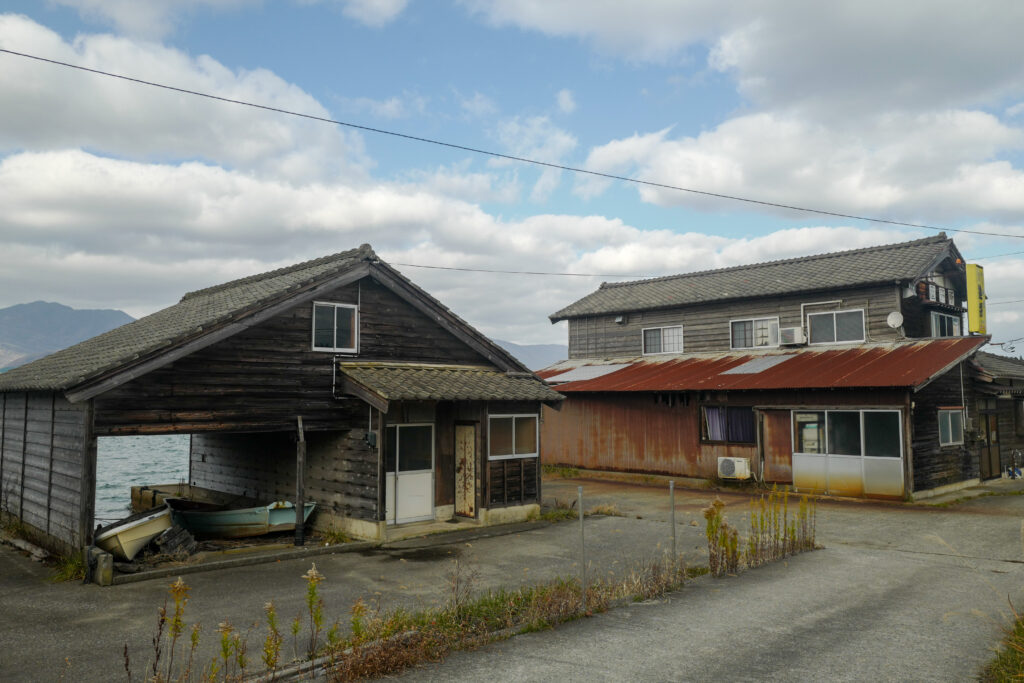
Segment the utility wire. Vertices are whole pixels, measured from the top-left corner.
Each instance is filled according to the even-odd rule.
[[[350,128],[459,150],[487,156],[645,186],[677,191],[756,205],[901,227],[1000,237],[1024,239],[1024,235],[1018,235],[965,229],[947,228],[925,224],[900,221],[805,207],[701,190],[591,170],[502,153],[414,135],[284,109],[173,86],[87,67],[17,51],[0,48],[0,52],[108,77],[186,94],[342,126]]]
[[[426,265],[394,262],[389,261],[389,265],[441,270],[471,272],[527,275],[550,276],[602,277],[612,278],[645,279],[664,277],[664,275],[603,274],[530,271],[502,270]]]

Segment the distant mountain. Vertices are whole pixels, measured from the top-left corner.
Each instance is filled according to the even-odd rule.
[[[496,343],[512,354],[531,370],[540,370],[559,361],[567,359],[568,355],[568,349],[566,345],[553,344],[531,345],[522,345],[495,339]]]
[[[0,309],[0,370],[13,368],[135,320],[131,316],[119,310],[105,309],[76,309],[57,303],[38,301]]]

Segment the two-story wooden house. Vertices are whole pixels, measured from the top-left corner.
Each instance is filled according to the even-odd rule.
[[[610,283],[549,317],[553,322],[568,320],[569,359],[538,373],[568,398],[559,412],[547,411],[542,427],[544,463],[705,478],[749,475],[763,481],[834,494],[901,498],[998,475],[1018,443],[1012,421],[1021,407],[1011,390],[1013,370],[1000,366],[989,374],[1000,388],[979,393],[977,378],[985,374],[974,357],[989,337],[967,334],[967,267],[953,242],[943,234],[911,242],[625,283]],[[1004,413],[1003,439],[980,424],[996,413]]]
[[[368,244],[359,248],[186,294],[177,304],[119,328],[0,375],[0,513],[18,518],[42,544],[66,552],[90,543],[94,520],[97,437],[133,434],[191,434],[189,484],[197,489],[263,502],[294,498],[298,491],[318,504],[318,521],[362,538],[383,539],[393,525],[454,517],[480,524],[525,518],[539,502],[539,416],[541,404],[562,398],[510,355],[376,256]]]

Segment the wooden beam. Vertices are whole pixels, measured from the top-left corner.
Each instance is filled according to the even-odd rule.
[[[382,413],[387,413],[389,409],[389,401],[376,392],[346,375],[342,372],[340,384],[340,389],[343,394],[353,396],[362,400]]]
[[[301,291],[257,312],[208,332],[204,331],[199,337],[150,358],[99,381],[85,383],[66,392],[67,399],[73,403],[89,399],[209,346],[259,324],[295,306],[311,301],[324,292],[349,284],[367,276],[370,271],[369,263],[360,263],[341,275]]]
[[[97,444],[93,426],[95,411],[93,401],[89,400],[83,413],[84,430],[84,438],[81,450],[82,462],[80,483],[79,520],[78,528],[79,540],[79,546],[88,546],[92,539],[95,504]]]
[[[296,513],[295,534],[294,545],[299,546],[304,545],[304,513],[305,497],[304,476],[306,453],[306,443],[304,437],[303,421],[302,416],[297,416],[296,470],[296,498],[295,505]]]

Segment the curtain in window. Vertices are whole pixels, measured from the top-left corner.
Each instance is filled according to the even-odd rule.
[[[755,434],[755,425],[753,409],[749,407],[731,407],[727,409],[728,425],[728,441],[735,443],[753,443],[756,441]]]
[[[704,413],[708,440],[715,441],[726,441],[726,436],[727,415],[725,407],[718,407],[704,406]]]

